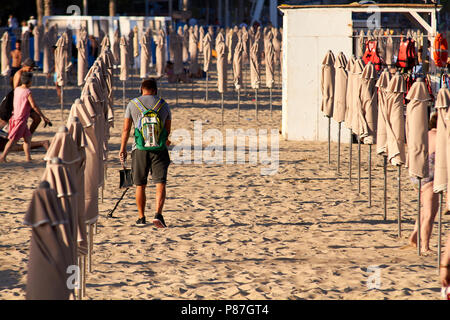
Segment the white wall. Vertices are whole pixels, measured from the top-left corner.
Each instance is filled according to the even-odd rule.
[[[282,133],[284,138],[288,140],[327,141],[328,137],[328,118],[324,117],[320,110],[321,100],[320,80],[321,76],[321,65],[327,51],[331,49],[336,57],[341,50],[349,58],[352,53],[352,15],[351,10],[339,8],[313,9],[280,9],[284,13],[283,22],[283,66]],[[337,141],[337,123],[332,119],[331,141]],[[341,141],[345,142],[349,141],[349,131],[342,123]]]

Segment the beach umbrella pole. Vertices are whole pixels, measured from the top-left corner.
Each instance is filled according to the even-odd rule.
[[[439,204],[438,223],[438,274],[440,273],[441,257],[441,244],[442,224],[442,214],[443,196],[443,192],[440,192],[439,195]]]
[[[208,72],[206,72],[206,94],[205,98],[207,104],[208,101]]]
[[[256,121],[258,121],[258,91],[259,90],[255,89],[255,113]]]
[[[338,125],[338,142],[337,159],[337,174],[340,175],[340,153],[341,135],[341,122],[339,122]]]
[[[125,113],[125,81],[121,81],[123,82],[123,109]]]
[[[361,188],[361,142],[359,136],[358,138],[358,194],[360,194]]]
[[[81,270],[82,274],[82,297],[85,297],[86,295],[86,264],[87,258],[86,260],[86,255],[83,255],[82,260],[82,266]]]
[[[328,117],[328,165],[332,164],[331,163],[331,117]]]
[[[92,258],[93,240],[93,228],[94,230],[93,224],[89,224],[88,237],[88,262],[88,270],[91,274],[92,270]]]
[[[400,239],[401,235],[401,166],[398,166],[398,236]]]
[[[193,105],[194,103],[194,82],[192,78],[191,86],[192,84],[191,88],[192,102]]]
[[[388,219],[387,218],[387,157],[385,154],[383,157],[383,164],[384,182],[384,186],[383,190],[384,194],[384,200],[383,198],[384,204],[384,220]]]
[[[350,136],[349,147],[349,180],[351,184],[352,178],[352,141],[353,143],[352,131],[353,130],[349,129]]]
[[[177,76],[176,85],[176,106],[178,106],[178,78]]]
[[[237,119],[239,123],[240,120],[240,89],[237,90],[238,98],[238,108]]]
[[[221,105],[222,121],[222,126],[224,123],[224,95],[222,91],[221,96]]]
[[[372,156],[372,146],[370,143],[369,147],[368,166],[368,188],[369,186],[368,195],[368,205],[370,209],[372,202],[372,196],[371,192],[372,186],[372,179],[371,175],[372,159],[371,154]]]
[[[421,178],[418,178],[418,204],[417,221],[418,225],[417,236],[417,248],[418,254],[420,257],[421,253],[421,216],[420,212],[421,206],[421,189],[422,183]]]
[[[61,118],[62,122],[64,120],[63,115],[64,98],[64,86],[61,86]]]
[[[272,88],[269,89],[270,103],[270,107],[271,119],[271,121],[273,117],[272,114],[273,107],[272,104]]]

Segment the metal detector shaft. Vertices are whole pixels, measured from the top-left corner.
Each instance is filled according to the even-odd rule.
[[[111,218],[112,217],[114,212],[117,208],[119,204],[122,200],[129,189],[130,188],[126,188],[121,196],[115,205],[113,209],[109,212],[107,216]]]

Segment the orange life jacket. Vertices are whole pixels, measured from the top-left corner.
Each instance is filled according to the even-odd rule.
[[[400,44],[398,56],[397,61],[397,67],[405,68],[410,69],[415,66],[416,57],[415,44],[414,40],[410,39],[409,39],[405,41],[401,41]]]
[[[434,42],[433,57],[435,63],[437,67],[445,67],[447,62],[448,56],[448,44],[446,38],[444,38],[442,34],[438,33],[436,37]]]
[[[378,54],[377,45],[377,41],[373,40],[369,40],[366,44],[366,49],[362,59],[363,59],[364,63],[367,64],[370,62],[374,65],[376,70],[379,71],[381,70],[382,61]]]

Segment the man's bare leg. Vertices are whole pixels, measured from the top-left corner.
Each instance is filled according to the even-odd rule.
[[[35,132],[41,121],[41,118],[37,113],[33,112],[30,115],[31,120],[32,118],[32,123],[30,127],[30,131],[32,135]]]
[[[162,214],[163,207],[165,202],[166,194],[166,184],[164,183],[157,183],[156,186],[156,199],[155,197],[156,203],[156,213],[158,214]]]
[[[146,196],[145,192],[146,188],[146,185],[142,185],[144,186],[136,186],[136,201],[138,209],[139,218],[144,218],[145,216],[145,212]]]
[[[26,161],[30,162],[32,160],[31,157],[31,136],[24,138],[23,149],[26,157]]]

